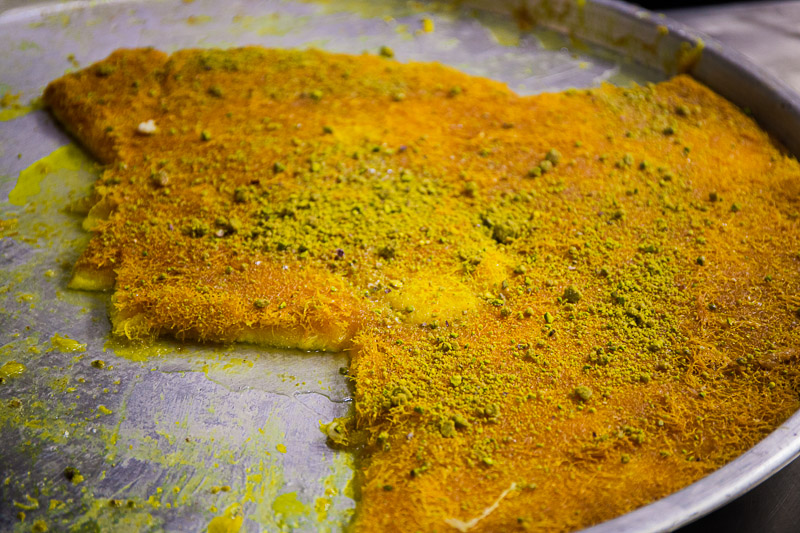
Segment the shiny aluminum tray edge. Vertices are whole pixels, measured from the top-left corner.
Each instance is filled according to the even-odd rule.
[[[702,47],[699,57],[686,68],[685,72],[736,104],[749,110],[762,127],[772,134],[796,156],[800,153],[800,96],[785,83],[768,73],[740,53],[685,25],[647,10],[617,0],[528,2],[495,2],[476,0],[467,4],[481,9],[523,13],[533,22],[567,34],[574,38],[607,48],[646,65],[659,68],[668,76],[682,72],[678,58],[682,49]],[[635,531],[639,533],[671,531],[700,518],[732,501],[761,483],[800,455],[800,410],[755,446],[728,464],[680,491],[619,517],[586,529],[583,533],[605,533]]]

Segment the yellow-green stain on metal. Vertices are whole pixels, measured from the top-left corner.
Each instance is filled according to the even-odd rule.
[[[272,503],[272,508],[275,513],[282,515],[284,520],[300,517],[309,513],[309,506],[303,503],[297,498],[297,494],[294,492],[290,492],[278,496]]]
[[[14,205],[25,206],[30,200],[41,192],[41,183],[45,176],[57,169],[76,171],[89,167],[93,164],[88,158],[77,146],[70,144],[57,149],[47,156],[43,157],[21,172],[14,188],[9,194],[9,202]],[[10,110],[0,110],[1,113]]]
[[[26,367],[21,363],[14,361],[10,361],[0,366],[0,380],[4,380],[14,376],[20,375],[24,372]]]

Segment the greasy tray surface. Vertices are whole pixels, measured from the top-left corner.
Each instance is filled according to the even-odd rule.
[[[65,502],[64,509],[26,511],[32,519],[45,515],[50,524],[97,523],[102,528],[116,519],[106,500],[117,497],[135,498],[136,512],[127,512],[125,525],[198,531],[233,502],[245,503],[246,530],[313,530],[345,524],[355,503],[346,485],[352,476],[350,456],[327,447],[317,424],[348,413],[348,385],[338,369],[347,365],[346,355],[302,355],[241,346],[207,347],[160,343],[144,352],[108,345],[105,297],[63,290],[72,264],[87,240],[78,217],[64,212],[63,207],[86,192],[94,177],[91,163],[68,148],[42,163],[58,171],[35,166],[16,185],[19,172],[69,141],[44,112],[37,111],[0,123],[0,198],[12,197],[3,207],[3,219],[19,217],[16,238],[2,240],[3,314],[0,318],[0,363],[23,360],[29,369],[4,385],[3,400],[21,398],[27,412],[14,411],[3,404],[0,422],[19,416],[26,423],[0,437],[7,452],[0,456],[0,470],[10,477],[1,480],[0,527],[10,527],[20,506],[34,506],[25,496],[42,492],[41,506],[53,498]],[[391,45],[401,60],[432,60],[503,81],[521,94],[597,84],[601,81],[659,80],[657,71],[637,68],[612,58],[567,50],[568,40],[544,30],[520,35],[511,17],[438,8],[412,9],[401,3],[337,2],[335,10],[330,3],[241,2],[221,8],[218,2],[189,3],[112,3],[86,7],[77,3],[10,11],[0,17],[0,39],[8,52],[0,60],[0,71],[5,73],[0,92],[22,93],[22,103],[39,94],[44,84],[70,68],[69,53],[83,67],[118,48],[153,45],[167,52],[184,47],[253,44],[277,47],[313,47],[353,53]],[[780,433],[771,437],[780,449],[768,466],[773,468],[792,455],[791,439]],[[715,485],[716,498],[742,489],[742,478],[727,468],[713,475],[731,475],[724,490]],[[63,490],[62,469],[77,464],[87,481]],[[741,459],[757,465],[767,441]],[[86,343],[86,351],[57,339],[56,333]],[[421,18],[434,20],[435,32],[422,32]],[[692,517],[685,512],[670,515],[671,525]],[[89,362],[101,358],[107,369],[93,368]],[[703,501],[694,485],[690,501]],[[645,528],[670,526],[645,521]],[[230,491],[211,490],[229,485]]]

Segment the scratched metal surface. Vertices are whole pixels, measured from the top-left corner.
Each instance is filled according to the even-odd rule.
[[[63,207],[86,193],[97,172],[88,160],[65,169],[37,167],[25,179],[39,182],[39,190],[14,191],[20,172],[71,141],[43,111],[34,111],[0,123],[0,219],[18,219],[16,227],[0,243],[0,361],[23,361],[28,370],[0,385],[0,530],[28,530],[35,519],[44,519],[52,529],[201,531],[230,504],[241,502],[246,519],[243,531],[340,531],[355,506],[348,484],[352,478],[351,457],[327,446],[318,425],[350,411],[348,382],[338,369],[347,366],[347,355],[297,353],[244,346],[199,346],[161,342],[137,352],[108,342],[107,296],[65,290],[72,264],[87,240],[78,218]],[[575,2],[550,2],[532,7],[529,17],[557,29],[521,32],[510,12],[516,2],[472,2],[455,9],[446,4],[379,1],[302,2],[241,0],[232,2],[197,0],[189,3],[172,1],[49,2],[32,6],[18,0],[0,4],[0,93],[21,93],[21,103],[39,95],[45,83],[68,70],[89,65],[119,47],[153,46],[167,52],[186,47],[224,47],[251,44],[276,47],[313,47],[352,54],[391,45],[400,61],[435,61],[503,81],[522,94],[591,86],[606,82],[657,81],[673,70],[679,43],[696,41],[690,31],[616,2],[593,2],[580,9]],[[795,417],[752,452],[689,489],[599,528],[603,530],[664,531],[709,511],[771,473],[797,452],[797,421]],[[784,93],[752,71],[745,77],[758,91],[730,97]],[[86,352],[64,352],[51,340],[57,333],[86,344]],[[66,466],[76,467],[87,480],[75,486],[62,476]],[[720,53],[712,44],[711,67],[704,56],[696,74],[705,78]],[[755,103],[754,112],[770,126],[770,103]],[[619,56],[593,48],[587,42],[616,43]],[[433,19],[435,32],[421,33],[421,18]],[[655,27],[667,23],[671,34],[665,38]],[[110,498],[124,501],[121,509],[108,507]],[[90,365],[98,358],[107,364],[102,370]],[[575,47],[565,33],[584,39]],[[21,509],[28,515],[24,524],[16,518]]]

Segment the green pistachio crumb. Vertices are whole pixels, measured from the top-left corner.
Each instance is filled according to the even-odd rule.
[[[80,472],[76,468],[69,466],[64,469],[63,474],[65,478],[69,481],[72,481],[76,479],[76,477],[80,475]]]
[[[206,142],[211,140],[211,133],[207,130],[203,130],[200,136],[202,141],[206,141]]]
[[[395,55],[393,49],[387,46],[381,46],[379,50],[379,54],[384,57],[389,58],[393,58]]]
[[[560,152],[554,148],[552,148],[546,153],[545,160],[550,162],[554,166],[558,165],[560,161],[562,156]]]
[[[455,424],[453,420],[444,420],[439,424],[439,429],[442,436],[446,438],[450,438],[455,436],[456,432]]]
[[[663,347],[663,341],[659,340],[651,341],[648,345],[648,350],[654,353],[660,351]]]
[[[254,300],[253,305],[257,308],[262,309],[268,306],[268,301],[265,299],[259,298]]]
[[[467,181],[464,185],[462,192],[463,195],[471,198],[475,197],[478,190],[477,182],[473,181]]]
[[[380,257],[387,260],[395,258],[396,250],[394,246],[388,245],[378,249],[377,254]]]
[[[154,186],[159,187],[166,187],[169,183],[169,175],[165,171],[161,170],[161,171],[151,173],[150,179]]]
[[[97,66],[95,70],[95,74],[99,77],[108,77],[116,71],[116,67],[106,63],[104,63]]]
[[[506,224],[496,224],[492,229],[492,238],[500,244],[510,244],[517,236],[517,229],[512,224],[508,223]]]
[[[454,423],[456,428],[464,429],[469,427],[471,425],[464,415],[458,414],[451,417]]]
[[[234,192],[234,201],[237,203],[243,203],[247,201],[249,196],[248,191],[246,187],[237,187]]]
[[[574,393],[577,398],[583,402],[587,402],[591,399],[593,395],[593,391],[589,387],[581,385],[574,389]]]
[[[335,419],[331,422],[326,424],[320,423],[320,430],[334,443],[338,445],[347,445],[348,441],[348,431],[343,419]]]
[[[189,222],[189,224],[183,228],[183,233],[192,237],[198,238],[202,237],[208,233],[210,229],[208,224],[201,220],[197,218],[192,218]]]
[[[562,296],[563,300],[570,303],[577,303],[582,299],[582,295],[575,286],[569,285],[565,290]]]

